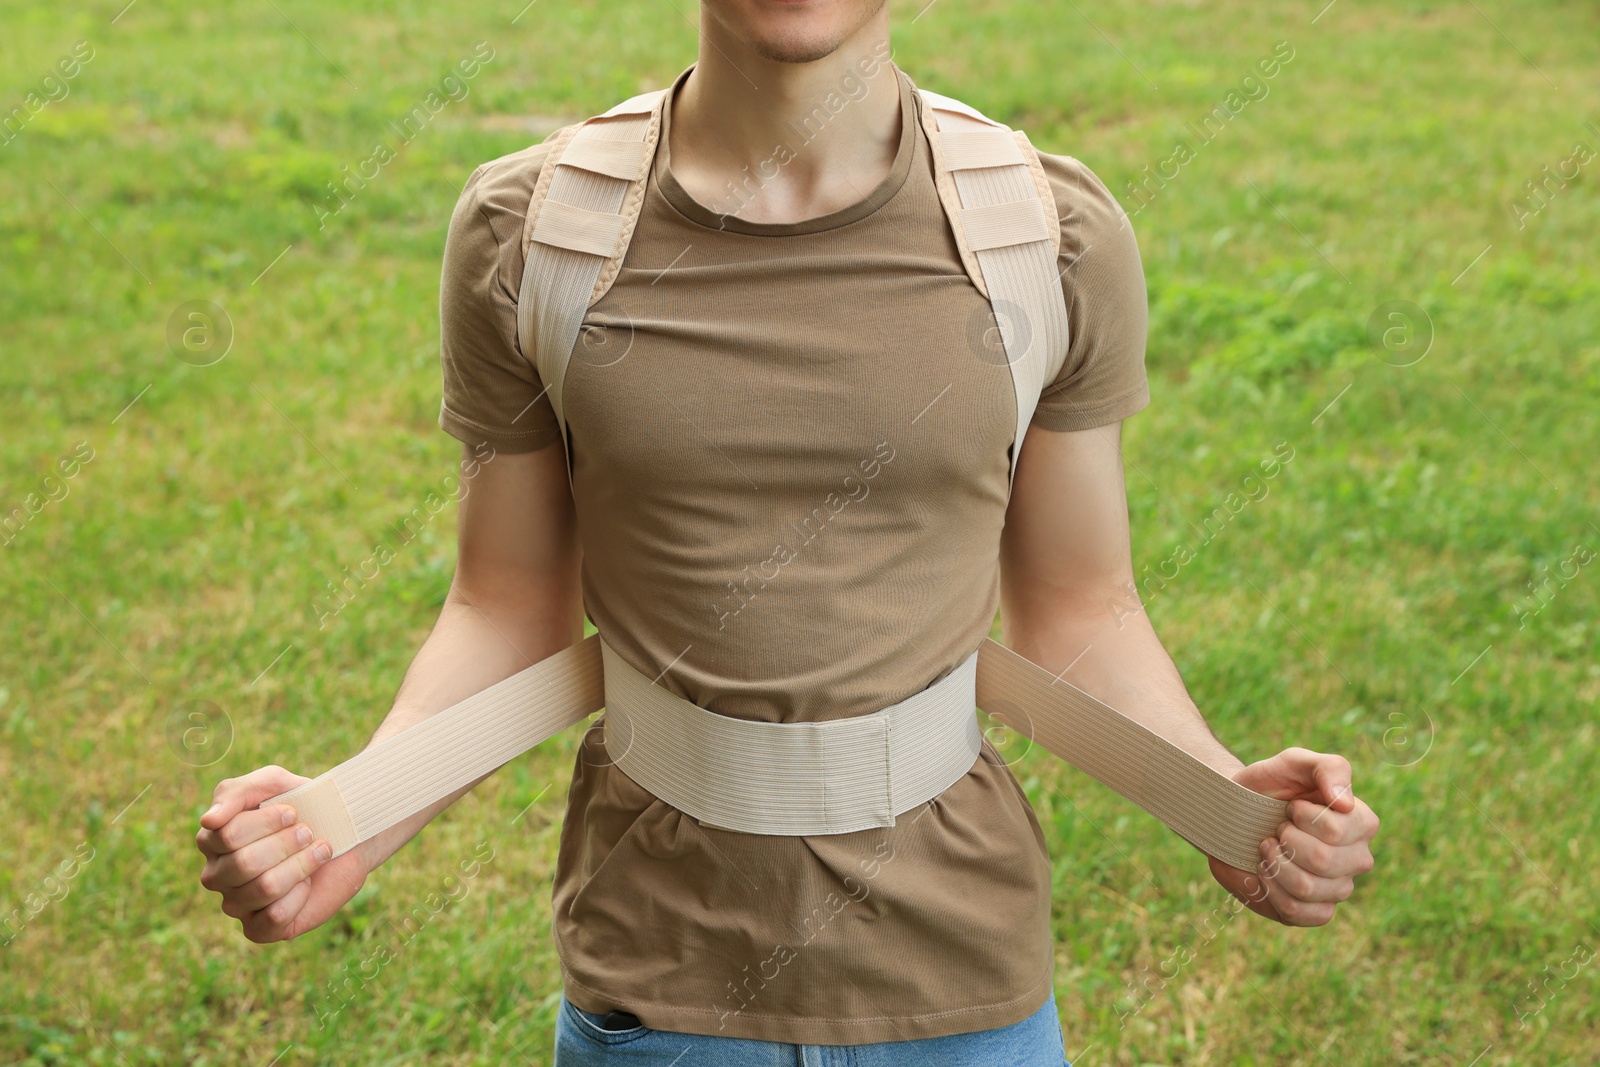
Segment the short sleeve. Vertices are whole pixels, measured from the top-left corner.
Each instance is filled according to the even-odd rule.
[[[1088,167],[1073,157],[1040,153],[1040,161],[1055,197],[1061,229],[1061,244],[1057,263],[1069,316],[1069,350],[1057,378],[1043,389],[1030,425],[1050,430],[1082,430],[1115,422],[1142,410],[1150,401],[1145,365],[1148,312],[1146,284],[1138,247],[1128,216],[1104,184]]]
[[[500,453],[532,452],[560,440],[559,425],[536,370],[516,345],[516,304],[522,269],[521,232],[542,152],[535,147],[479,166],[469,177],[452,214],[445,243],[440,288],[442,398],[438,424],[447,433],[470,445],[486,442]]]

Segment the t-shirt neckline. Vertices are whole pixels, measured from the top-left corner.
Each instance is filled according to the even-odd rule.
[[[911,171],[920,116],[912,84],[907,75],[890,61],[883,65],[895,75],[899,94],[901,127],[895,158],[888,173],[865,198],[832,212],[797,222],[781,223],[749,221],[714,211],[697,201],[684,189],[671,172],[668,145],[668,131],[673,98],[694,67],[691,63],[677,77],[669,88],[663,106],[659,141],[653,165],[653,176],[658,189],[670,205],[690,221],[709,229],[761,236],[785,236],[810,234],[838,228],[871,215],[891,199],[904,185]],[[790,152],[798,149],[795,143],[787,142]]]

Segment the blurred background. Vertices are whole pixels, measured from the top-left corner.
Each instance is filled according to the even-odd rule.
[[[1381,814],[1376,868],[1326,928],[1292,929],[1231,911],[1194,849],[1132,806],[1038,749],[1013,766],[1045,826],[1054,863],[1058,1005],[1075,1067],[1159,1064],[1593,1065],[1600,1047],[1594,718],[1600,691],[1599,275],[1600,20],[1593,3],[1492,0],[1304,3],[895,1],[893,59],[923,87],[956,96],[1095,170],[1130,213],[1148,275],[1152,404],[1124,430],[1136,568],[1147,609],[1215,733],[1248,763],[1294,744],[1350,757],[1356,791]],[[378,871],[339,918],[293,943],[251,945],[200,884],[194,833],[217,780],[273,762],[313,775],[356,752],[377,725],[438,610],[453,572],[458,444],[438,429],[438,268],[451,207],[473,167],[669,80],[695,57],[697,8],[674,2],[395,3],[280,0],[217,7],[146,0],[62,4],[0,2],[0,521],[0,1062],[24,1064],[547,1064],[561,979],[550,940],[549,886],[578,730],[557,736],[481,785]],[[411,535],[354,598],[331,593],[410,517]],[[486,846],[493,856],[442,909],[431,905]],[[330,187],[377,171],[351,196]],[[1243,481],[1276,455],[1275,477]]]

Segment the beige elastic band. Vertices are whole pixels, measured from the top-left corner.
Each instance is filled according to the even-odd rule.
[[[771,725],[726,717],[698,727],[698,741],[672,740],[668,731],[640,736],[640,725],[655,714],[680,720],[672,702],[689,703],[646,680],[658,693],[639,700],[636,678],[612,664],[630,732],[607,738],[607,750],[626,774],[631,766],[652,781],[670,781],[685,812],[710,825],[737,831],[752,819],[771,825],[806,816],[804,776],[817,774],[832,788],[836,775],[856,800],[832,811],[840,826],[821,834],[890,823],[854,809],[864,797],[871,808],[875,785],[850,785],[852,777],[883,777],[893,815],[934,797],[969,768],[975,727],[960,695],[974,692],[979,708],[1143,808],[1205,853],[1246,871],[1258,863],[1258,847],[1286,818],[1285,802],[1254,793],[1104,703],[987,638],[972,657],[910,704],[914,713],[901,721],[894,712],[799,726],[792,737],[773,742]],[[441,799],[606,705],[605,656],[598,633],[381,742],[305,784],[262,803],[286,803],[340,854]],[[916,730],[950,731],[956,737],[915,738]]]
[[[590,303],[606,287],[608,274],[620,264],[638,217],[659,129],[664,90],[633,97],[554,143],[529,205],[530,233],[517,305],[518,343],[523,357],[535,365],[561,429],[570,488],[573,462],[564,409],[564,384],[570,357]],[[613,166],[622,153],[637,154],[636,170]]]
[[[992,717],[1143,808],[1203,852],[1237,868],[1250,871],[1260,861],[1259,842],[1274,835],[1287,817],[1287,803],[1252,791],[1103,702],[988,638],[979,649],[976,702]]]
[[[263,803],[289,803],[318,836],[331,844],[337,856],[490,772],[544,740],[599,710],[604,701],[603,670],[598,644],[593,635],[372,746],[307,783]]]
[[[1055,215],[1053,202],[1047,214],[1034,173],[1021,154],[1025,141],[964,103],[919,89],[942,204],[969,272],[990,301],[1012,380],[1015,403],[1015,427],[1009,461],[1008,489],[1013,482],[1022,446],[1041,392],[1063,365],[1069,347],[1069,319],[1055,255],[1060,236],[1050,234],[1046,219]],[[945,147],[953,141],[957,147],[954,158]]]
[[[655,684],[602,642],[607,708],[605,745],[616,765],[643,788],[709,826],[748,833],[795,836],[841,833],[894,825],[896,816],[939,795],[971,769],[980,754],[982,737],[975,710],[977,652],[935,684],[891,706],[869,714],[816,723],[770,723],[737,719],[707,711]]]

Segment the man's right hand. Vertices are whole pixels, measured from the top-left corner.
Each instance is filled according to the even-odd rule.
[[[215,789],[213,806],[202,815],[195,843],[206,859],[200,880],[203,887],[222,894],[222,913],[240,921],[245,935],[251,942],[264,943],[292,939],[322,924],[359,892],[368,873],[360,849],[353,849],[330,861],[331,845],[316,838],[290,807],[275,804],[257,808],[259,803],[312,780],[271,765],[236,779],[223,780]]]
[[[580,550],[565,451],[554,438],[532,452],[502,453],[462,443],[457,566],[438,621],[405,674],[394,705],[370,743],[377,743],[583,639]],[[261,804],[311,780],[270,765],[217,785],[213,807],[202,815],[196,843],[206,860],[200,884],[222,895],[222,912],[239,921],[248,940],[261,944],[295,938],[325,923],[361,889],[368,875],[477,782],[463,786],[331,861],[316,858],[317,841],[299,842],[294,812],[285,823],[282,804]],[[476,318],[476,308],[451,312]]]

